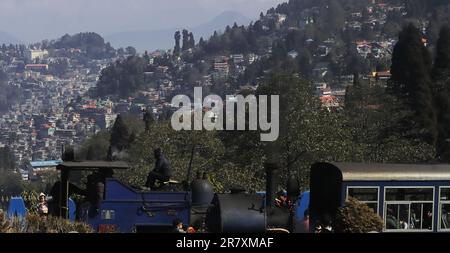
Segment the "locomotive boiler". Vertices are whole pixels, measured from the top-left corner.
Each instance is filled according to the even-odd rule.
[[[291,205],[281,206],[275,204],[276,195],[278,184],[278,165],[271,163],[266,164],[266,192],[263,194],[249,194],[242,191],[235,190],[228,194],[216,194],[206,215],[206,225],[211,232],[222,233],[237,233],[235,232],[250,233],[281,232],[292,232],[296,229],[294,223],[295,209],[294,200],[298,199],[299,194],[299,186],[297,182],[293,177],[289,179],[287,185],[287,203],[291,203]]]

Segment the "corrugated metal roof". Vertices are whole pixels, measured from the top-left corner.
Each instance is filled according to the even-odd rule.
[[[47,161],[34,161],[30,162],[31,166],[34,167],[55,167],[64,162],[61,160],[51,160]]]
[[[450,164],[386,164],[364,163],[331,163],[342,172],[343,181],[450,181]]]

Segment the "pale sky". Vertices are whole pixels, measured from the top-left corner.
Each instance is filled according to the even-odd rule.
[[[250,18],[255,19],[259,16],[259,13],[288,0],[0,0],[0,30],[10,33],[25,42],[38,41],[45,39],[54,39],[66,33],[73,33],[89,31],[97,32],[104,35],[125,31],[148,30],[156,30],[183,26],[190,27],[207,22],[224,11],[237,11]]]

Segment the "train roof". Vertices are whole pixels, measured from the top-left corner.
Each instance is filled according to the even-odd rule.
[[[59,170],[92,170],[113,169],[121,169],[125,170],[130,168],[129,164],[125,162],[121,161],[74,161],[70,162],[64,162],[56,167]]]
[[[342,175],[342,180],[345,181],[450,181],[450,164],[387,164],[365,163],[330,163],[339,170]]]

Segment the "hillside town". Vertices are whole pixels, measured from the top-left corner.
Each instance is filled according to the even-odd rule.
[[[114,59],[102,60],[91,60],[84,64],[77,61],[75,56],[79,50],[75,49],[60,51],[51,51],[28,48],[21,50],[14,47],[8,48],[4,47],[0,54],[0,66],[6,73],[8,77],[8,84],[18,90],[18,95],[15,102],[3,112],[0,121],[0,128],[2,133],[0,139],[0,145],[9,147],[17,157],[18,164],[22,165],[21,169],[27,169],[30,161],[58,160],[61,155],[61,147],[66,144],[76,144],[82,142],[91,133],[95,133],[97,128],[106,128],[114,118],[110,104],[106,101],[100,102],[99,106],[88,99],[87,94],[88,90],[95,85],[100,70],[105,67]],[[67,70],[60,74],[50,70],[56,64],[66,64]],[[68,56],[59,56],[65,54]]]
[[[147,0],[136,0],[132,9],[126,0],[106,0],[109,5],[101,25],[89,22],[85,33],[66,16],[67,25],[46,35],[47,39],[38,42],[30,37],[34,31],[0,26],[0,233],[256,233],[270,236],[274,233],[395,233],[400,232],[437,233],[450,231],[450,43],[450,2],[442,0],[284,0],[265,6],[260,1],[248,21],[239,21],[238,15],[203,34],[195,27],[190,27],[184,15],[210,9],[205,2],[190,1],[193,11],[174,2],[190,0],[173,0],[161,14],[178,24],[164,31],[147,30],[161,18],[139,15],[136,6],[150,14],[160,4],[153,0],[150,10]],[[105,4],[88,8],[77,0],[72,2],[78,18],[100,18]],[[123,33],[131,43],[117,44],[105,28],[129,30]],[[172,40],[160,50],[150,44],[161,37]],[[138,17],[140,22],[119,27],[116,22]],[[177,248],[190,248],[185,236],[183,242],[177,242]],[[5,37],[20,36],[20,40],[6,42]],[[120,19],[111,13],[115,7],[121,14]],[[200,240],[206,251],[211,243]],[[61,5],[54,9],[59,13],[67,7]],[[248,237],[241,247],[253,244]]]
[[[105,58],[87,57],[86,49],[66,47],[45,49],[45,42],[27,46],[3,45],[0,51],[0,68],[7,74],[7,85],[18,91],[13,103],[2,111],[0,118],[0,146],[9,147],[17,159],[23,179],[29,180],[30,171],[42,169],[42,164],[33,166],[36,162],[51,161],[60,161],[62,147],[66,145],[79,146],[90,136],[102,130],[111,128],[118,114],[130,114],[142,118],[143,111],[150,110],[156,117],[163,117],[171,109],[170,100],[174,95],[189,92],[192,86],[216,87],[220,84],[222,88],[237,94],[245,90],[254,92],[260,83],[260,77],[243,82],[240,78],[245,75],[248,68],[270,59],[273,50],[270,46],[261,51],[249,49],[249,54],[214,54],[200,60],[206,70],[193,76],[192,70],[196,64],[184,57],[176,57],[174,50],[162,50],[137,54],[132,48],[115,50],[110,48],[111,54]],[[367,65],[359,74],[358,78],[374,85],[384,85],[390,77],[389,67],[392,51],[397,39],[397,33],[379,29],[389,22],[389,17],[407,15],[404,5],[393,5],[373,0],[370,5],[346,17],[344,31],[357,32],[365,31],[368,38],[353,40],[351,48]],[[336,70],[336,64],[343,62],[347,53],[341,39],[332,37],[317,41],[312,35],[303,42],[311,53],[311,74],[308,78],[312,82],[323,105],[330,110],[340,109],[345,104],[346,88],[355,82],[354,73]],[[113,96],[96,96],[96,89],[103,70],[113,63],[124,60],[135,55],[141,55],[149,67],[143,74],[146,82],[150,83],[126,99]],[[287,24],[287,15],[270,11],[259,20],[263,30],[268,33],[282,29],[290,31],[298,30],[303,32],[315,23],[320,11],[318,7],[303,9],[297,24]],[[291,50],[286,55],[293,60],[299,60],[301,51]],[[183,55],[192,54],[195,44],[191,43],[191,47],[184,48]],[[426,31],[427,24],[423,23],[424,42],[427,46]]]

